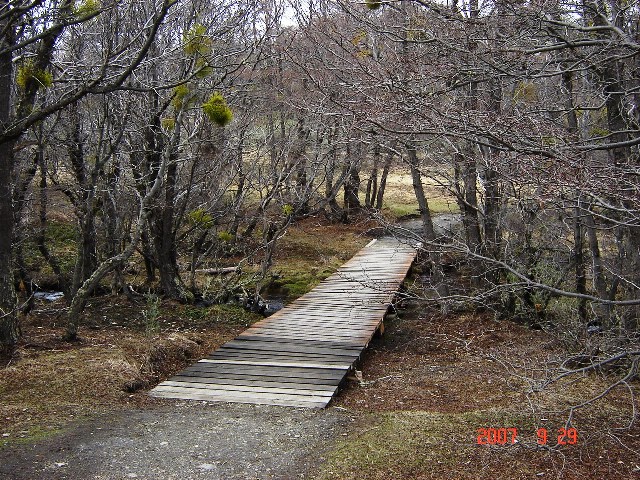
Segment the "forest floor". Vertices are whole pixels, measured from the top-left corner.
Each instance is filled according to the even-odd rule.
[[[574,412],[570,423],[579,435],[561,438],[567,445],[558,445],[558,431],[566,426],[570,406],[580,404],[603,391],[625,372],[614,371],[567,377],[538,391],[538,386],[558,373],[567,349],[556,335],[477,313],[451,313],[447,315],[410,301],[365,353],[359,367],[363,379],[350,379],[328,409],[319,411],[274,407],[151,399],[146,392],[156,383],[203,356],[243,330],[257,317],[224,305],[202,309],[163,302],[157,332],[145,330],[143,310],[149,307],[116,297],[98,297],[91,303],[80,343],[62,343],[61,303],[41,304],[23,326],[24,339],[17,357],[0,372],[0,479],[297,479],[460,479],[487,478],[640,479],[640,431],[637,420],[637,382],[612,389],[608,395]],[[276,268],[294,291],[311,287],[317,278],[301,274],[320,261],[328,268],[345,260],[369,239],[358,234],[366,225],[328,227],[309,222],[290,232]],[[488,440],[487,428],[509,429],[506,444],[478,445]],[[538,445],[536,432],[543,426],[548,433],[547,445]],[[328,244],[310,256],[308,246]]]

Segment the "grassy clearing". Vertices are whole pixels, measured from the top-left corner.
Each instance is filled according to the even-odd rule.
[[[399,218],[408,215],[414,215],[419,214],[412,183],[412,179],[410,174],[397,171],[389,174],[386,187],[383,208],[383,213],[390,218]],[[428,179],[423,179],[430,210],[432,214],[448,213],[454,213],[458,212],[458,206],[454,198],[448,194],[432,180]]]
[[[588,430],[598,428],[597,424],[582,425],[587,433],[583,435],[579,426],[578,444],[557,445],[557,430],[565,425],[558,415],[553,423],[547,414],[543,422],[540,416],[526,415],[523,411],[487,410],[453,414],[425,411],[399,411],[380,414],[365,414],[359,425],[349,437],[337,443],[317,479],[381,480],[386,479],[456,479],[499,478],[521,479],[542,478],[594,479],[635,478],[634,472],[638,472],[638,461],[621,447],[637,441],[637,435],[623,433],[612,439],[601,430],[598,434]],[[504,445],[478,445],[478,428],[498,428],[510,425],[517,427],[516,443],[508,442]],[[547,446],[538,445],[537,428],[547,427],[549,441]]]
[[[477,478],[477,464],[472,460],[477,450],[477,425],[499,425],[532,423],[527,416],[516,412],[484,411],[473,411],[460,414],[450,414],[422,411],[386,412],[380,416],[367,415],[362,425],[351,439],[339,442],[319,479],[339,478],[344,479],[388,479],[429,478],[435,474],[439,478]],[[519,473],[530,476],[536,472],[528,465],[518,465]],[[460,467],[466,468],[466,474]]]

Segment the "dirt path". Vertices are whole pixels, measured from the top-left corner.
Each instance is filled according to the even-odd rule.
[[[352,419],[348,413],[334,409],[322,411],[260,406],[167,401],[147,410],[136,410],[113,417],[102,417],[70,429],[61,435],[28,447],[14,447],[0,451],[0,478],[13,480],[32,479],[269,479],[309,478],[305,473],[324,460],[324,455],[333,445],[335,440],[347,432]]]

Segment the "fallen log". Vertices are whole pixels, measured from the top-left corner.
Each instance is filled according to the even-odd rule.
[[[195,269],[196,273],[202,273],[206,275],[210,275],[225,274],[231,273],[240,272],[240,267],[222,267],[218,268],[213,268],[199,269]]]

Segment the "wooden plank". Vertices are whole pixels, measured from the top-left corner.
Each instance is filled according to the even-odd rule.
[[[226,349],[220,349],[207,356],[208,359],[233,359],[235,358],[251,360],[275,360],[289,362],[287,361],[295,362],[301,360],[320,363],[332,363],[341,364],[348,363],[354,356],[342,356],[324,355],[318,354],[308,355],[298,352],[283,352],[271,351],[273,352],[237,350],[224,348]]]
[[[261,348],[259,349],[228,346],[225,345],[224,348],[220,348],[215,352],[220,352],[239,355],[267,355],[276,354],[282,356],[294,357],[317,358],[346,359],[353,358],[354,353],[331,353],[336,351],[334,350],[330,350],[310,352],[292,351],[288,349],[277,349],[269,350]]]
[[[300,345],[293,343],[281,342],[277,345],[274,345],[274,342],[268,342],[253,340],[239,340],[237,338],[224,344],[223,347],[245,350],[261,350],[270,351],[274,350],[282,352],[286,351],[290,352],[315,353],[324,354],[326,351],[336,355],[346,355],[351,356],[359,350],[356,348],[338,348],[326,346],[318,346]]]
[[[337,327],[327,327],[329,328],[316,327],[314,331],[307,331],[303,328],[295,328],[295,326],[289,327],[285,325],[275,325],[277,326],[261,327],[252,327],[249,331],[253,333],[266,332],[285,335],[293,333],[294,334],[300,334],[300,338],[310,337],[329,338],[334,339],[339,338],[343,339],[354,338],[359,338],[366,335],[366,332],[361,329],[350,329],[346,326],[342,331]]]
[[[190,382],[170,381],[163,382],[163,386],[169,386],[186,388],[209,389],[220,391],[246,392],[255,393],[262,393],[306,396],[333,397],[333,391],[303,389],[270,387],[252,386],[204,383],[200,382]]]
[[[284,335],[291,334],[300,336],[300,338],[307,338],[356,339],[366,336],[366,331],[359,329],[346,326],[342,329],[337,326],[332,326],[325,328],[317,327],[312,330],[308,327],[284,326],[269,328],[265,327],[252,329],[252,333],[275,333]],[[372,328],[377,328],[378,321]]]
[[[363,320],[359,323],[350,320],[348,321],[326,323],[318,326],[313,320],[305,320],[301,319],[294,322],[287,323],[286,325],[278,325],[273,327],[265,326],[255,327],[252,331],[264,330],[268,331],[291,332],[303,334],[306,333],[311,333],[324,335],[341,334],[349,332],[361,333],[371,328],[375,329],[379,323],[383,320],[384,316],[382,314],[377,317],[367,320]]]
[[[234,339],[234,341],[241,341],[243,342],[256,341],[272,343],[284,343],[290,345],[308,346],[311,347],[315,346],[329,348],[333,348],[353,350],[357,350],[360,348],[347,342],[339,342],[316,340],[311,341],[300,339],[288,339],[278,338],[277,336],[271,337],[257,336],[244,332]]]
[[[345,338],[336,339],[316,336],[310,336],[286,334],[282,334],[266,331],[260,332],[254,332],[249,336],[253,338],[258,338],[264,341],[274,340],[279,342],[283,340],[289,339],[293,342],[298,343],[302,341],[312,342],[319,341],[334,341],[335,344],[348,345],[361,350],[364,346],[361,339]]]
[[[349,370],[350,365],[335,365],[327,363],[320,363],[297,361],[299,362],[269,361],[262,361],[258,360],[254,361],[234,360],[202,359],[197,363],[205,363],[222,364],[237,365],[260,366],[287,367],[297,367],[314,369],[315,368],[322,369]]]
[[[280,367],[253,365],[253,366],[244,365],[222,364],[216,364],[204,362],[199,362],[182,371],[181,373],[188,372],[201,375],[205,375],[209,373],[235,375],[278,376],[288,376],[292,378],[317,378],[321,379],[334,380],[345,372],[341,369],[329,368],[323,369],[299,367]]]
[[[336,384],[335,380],[329,380],[315,379],[310,384],[308,379],[293,379],[285,377],[239,376],[208,375],[202,376],[180,374],[168,379],[168,381],[178,381],[187,383],[192,381],[210,384],[218,384],[275,387],[282,388],[315,389],[313,390],[335,391]]]
[[[360,328],[354,323],[341,323],[318,326],[311,322],[306,322],[302,321],[295,323],[274,327],[263,326],[258,328],[252,329],[251,333],[267,332],[274,333],[278,332],[284,335],[291,334],[306,336],[312,335],[316,337],[322,338],[326,335],[326,338],[341,336],[343,337],[347,336],[351,337],[364,335],[368,330],[377,328],[378,324],[384,319],[382,315],[373,320],[363,321],[361,325],[367,329]]]
[[[318,334],[308,333],[274,332],[266,329],[261,331],[252,331],[252,335],[261,335],[265,337],[281,338],[289,338],[294,341],[299,340],[307,340],[311,341],[318,340],[332,340],[341,342],[348,341],[353,345],[360,345],[364,346],[363,342],[368,338],[368,335],[364,333],[360,336],[348,336],[350,337],[342,336],[331,336],[320,333]]]
[[[317,396],[289,396],[281,394],[253,393],[245,393],[222,392],[214,390],[176,387],[159,385],[150,392],[153,397],[176,398],[188,400],[201,400],[215,402],[225,402],[263,404],[312,408],[323,408],[329,403],[327,397]]]
[[[233,363],[237,361],[250,362],[255,365],[258,364],[273,363],[274,368],[282,364],[320,365],[335,368],[337,367],[350,366],[350,359],[345,360],[305,357],[295,357],[276,355],[253,355],[231,354],[218,354],[214,353],[202,360],[219,361],[225,361]]]
[[[338,370],[303,368],[285,368],[263,367],[256,366],[250,367],[246,366],[220,365],[208,364],[210,368],[206,368],[195,365],[188,368],[180,372],[179,375],[199,376],[206,377],[212,375],[217,375],[223,378],[227,378],[264,377],[267,381],[272,378],[287,377],[293,380],[301,379],[314,381],[319,380],[335,382],[340,380],[344,374],[344,370]]]
[[[286,318],[279,322],[271,323],[273,322],[257,323],[252,325],[251,329],[264,328],[277,328],[282,327],[290,329],[295,328],[302,329],[306,326],[310,325],[317,329],[329,330],[333,328],[340,329],[341,327],[346,328],[352,326],[364,330],[368,324],[372,324],[377,320],[382,319],[388,310],[383,310],[373,311],[371,315],[367,316],[340,316],[336,318],[308,315],[298,315]]]
[[[321,339],[339,340],[340,341],[349,340],[355,345],[364,345],[363,342],[365,342],[370,338],[369,334],[365,332],[357,335],[356,334],[346,335],[337,335],[320,332],[314,333],[306,333],[281,331],[275,332],[271,332],[268,330],[253,333],[260,333],[266,335],[275,335],[282,338],[288,336],[293,340],[298,339],[310,340]]]

